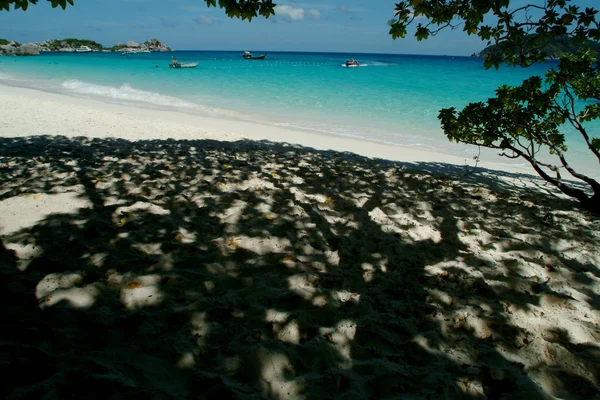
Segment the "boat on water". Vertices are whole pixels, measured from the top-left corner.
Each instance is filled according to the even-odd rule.
[[[178,63],[172,63],[168,66],[171,68],[193,68],[197,67],[199,63],[198,62],[186,63],[180,63],[176,62]]]
[[[266,55],[266,53],[262,54],[263,55],[254,56],[251,52],[247,51],[244,51],[243,56],[244,59],[259,60],[265,59]]]
[[[73,50],[78,53],[83,53],[92,52],[93,50],[88,46],[83,45],[78,47],[77,47]]]
[[[361,65],[356,61],[357,60],[352,59],[351,60],[347,60],[345,64],[346,67],[357,67]]]
[[[121,53],[122,56],[126,56],[143,53],[151,53],[151,51],[147,49],[141,49],[125,48]]]

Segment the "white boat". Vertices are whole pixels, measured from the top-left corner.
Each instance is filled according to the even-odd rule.
[[[89,47],[84,45],[77,47],[73,50],[76,52],[81,53],[90,52],[94,51]]]
[[[124,56],[126,56],[136,54],[140,51],[138,49],[126,48],[122,51],[121,55]]]
[[[194,62],[190,63],[171,63],[169,66],[172,68],[193,68],[197,67],[199,63],[197,62]]]

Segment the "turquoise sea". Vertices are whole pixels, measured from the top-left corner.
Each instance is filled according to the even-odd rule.
[[[481,59],[466,57],[375,54],[268,52],[266,60],[244,60],[241,52],[178,51],[170,53],[153,53],[122,56],[118,53],[43,53],[38,57],[0,57],[0,84],[29,87],[76,96],[92,97],[115,103],[125,103],[143,107],[170,109],[188,113],[198,113],[257,121],[262,123],[302,128],[320,132],[438,151],[471,159],[479,151],[474,147],[450,143],[443,134],[437,119],[438,111],[446,106],[460,108],[472,101],[485,101],[500,84],[518,84],[530,75],[542,75],[553,63],[537,65],[526,69],[503,67],[498,70],[485,70]],[[590,173],[599,168],[572,131],[568,134],[570,151],[576,155],[574,163]],[[175,57],[181,62],[200,62],[195,69],[169,69],[171,57]],[[349,58],[359,60],[360,67],[346,68],[342,65]],[[516,163],[509,160],[495,159],[496,162]],[[597,128],[591,135],[599,136]],[[256,55],[265,51],[252,51]]]

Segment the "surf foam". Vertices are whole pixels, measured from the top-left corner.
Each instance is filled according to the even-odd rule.
[[[62,83],[62,87],[70,91],[81,94],[85,94],[110,98],[118,100],[147,103],[160,106],[183,108],[202,108],[197,104],[174,97],[166,96],[158,93],[136,89],[126,84],[118,87],[99,85],[77,80],[69,80]]]

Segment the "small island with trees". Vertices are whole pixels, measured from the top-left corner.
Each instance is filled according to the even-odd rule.
[[[75,49],[82,46],[88,46],[92,51],[101,52],[111,52],[129,50],[134,50],[154,52],[171,52],[173,49],[154,38],[140,44],[133,41],[129,41],[125,43],[118,43],[110,47],[106,47],[99,43],[93,40],[72,38],[46,40],[42,42],[35,42],[24,44],[0,38],[0,55],[38,55],[42,52],[75,52]]]
[[[584,44],[576,40],[571,37],[567,36],[556,37],[549,40],[540,37],[540,35],[532,34],[527,36],[527,40],[525,45],[519,50],[525,53],[538,52],[543,55],[547,59],[554,59],[558,60],[563,54],[575,54],[585,47],[590,49],[596,56],[600,54],[600,43],[588,39]],[[486,58],[491,55],[496,54],[502,54],[501,44],[495,44],[487,47],[479,53],[472,54],[473,57],[477,57]]]

